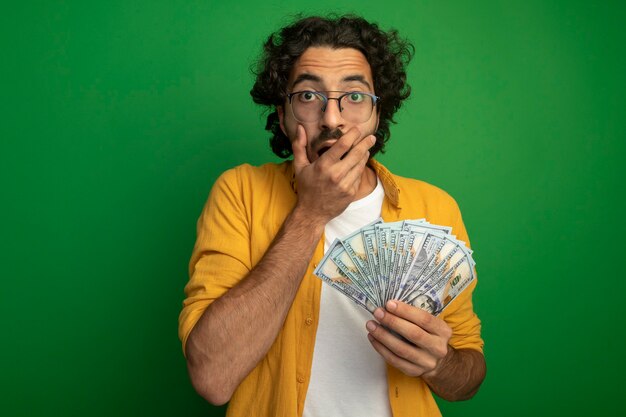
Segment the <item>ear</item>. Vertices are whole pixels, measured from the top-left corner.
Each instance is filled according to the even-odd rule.
[[[284,125],[284,106],[280,105],[275,107],[277,108],[276,109],[278,114],[279,120],[279,124],[282,131],[285,135],[286,136],[288,136]]]

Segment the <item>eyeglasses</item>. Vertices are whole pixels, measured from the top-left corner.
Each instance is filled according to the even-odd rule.
[[[374,94],[357,91],[343,92],[345,91],[327,91],[324,93],[343,93],[336,98],[330,97],[321,92],[305,90],[291,93],[287,95],[294,118],[300,122],[317,122],[323,117],[323,113],[326,111],[329,100],[336,100],[343,118],[347,121],[353,123],[362,123],[368,120],[371,116],[374,108],[380,98]]]

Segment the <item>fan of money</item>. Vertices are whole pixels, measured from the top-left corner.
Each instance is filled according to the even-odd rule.
[[[451,227],[430,224],[424,219],[386,223],[379,219],[344,238],[335,240],[313,273],[326,283],[342,293],[361,307],[373,313],[376,308],[384,306],[388,300],[399,300],[425,310],[437,316],[454,298],[474,280],[475,274],[472,252],[465,244],[450,234]]]

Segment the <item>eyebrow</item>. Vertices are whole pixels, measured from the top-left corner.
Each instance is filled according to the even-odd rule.
[[[305,73],[298,75],[291,86],[292,91],[296,85],[302,82],[307,81],[320,82],[322,81],[320,77],[308,73]]]
[[[372,88],[368,81],[367,81],[363,75],[357,75],[359,74],[355,75],[351,75],[343,78],[341,82],[346,82],[355,81],[365,85],[371,92]]]
[[[307,73],[299,74],[294,81],[291,86],[292,92],[296,85],[300,83],[305,81],[322,82],[321,78],[315,75]],[[348,82],[355,81],[360,83],[367,87],[371,92],[372,88],[371,86],[364,76],[359,74],[351,75],[345,77],[340,81],[344,82]]]

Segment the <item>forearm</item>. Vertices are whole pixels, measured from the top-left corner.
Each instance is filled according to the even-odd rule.
[[[288,217],[271,246],[256,267],[237,285],[211,304],[204,313],[189,336],[186,348],[189,370],[192,382],[197,391],[212,403],[220,404],[226,402],[240,383],[268,351],[282,326],[316,246],[323,231],[324,223],[312,221],[303,210],[296,208]]]
[[[479,387],[486,375],[486,366],[483,354],[481,352],[471,349],[455,349],[449,346],[449,352],[438,367],[431,372],[422,376],[425,381],[438,396],[449,401],[455,401],[466,400],[472,397],[478,391]]]

